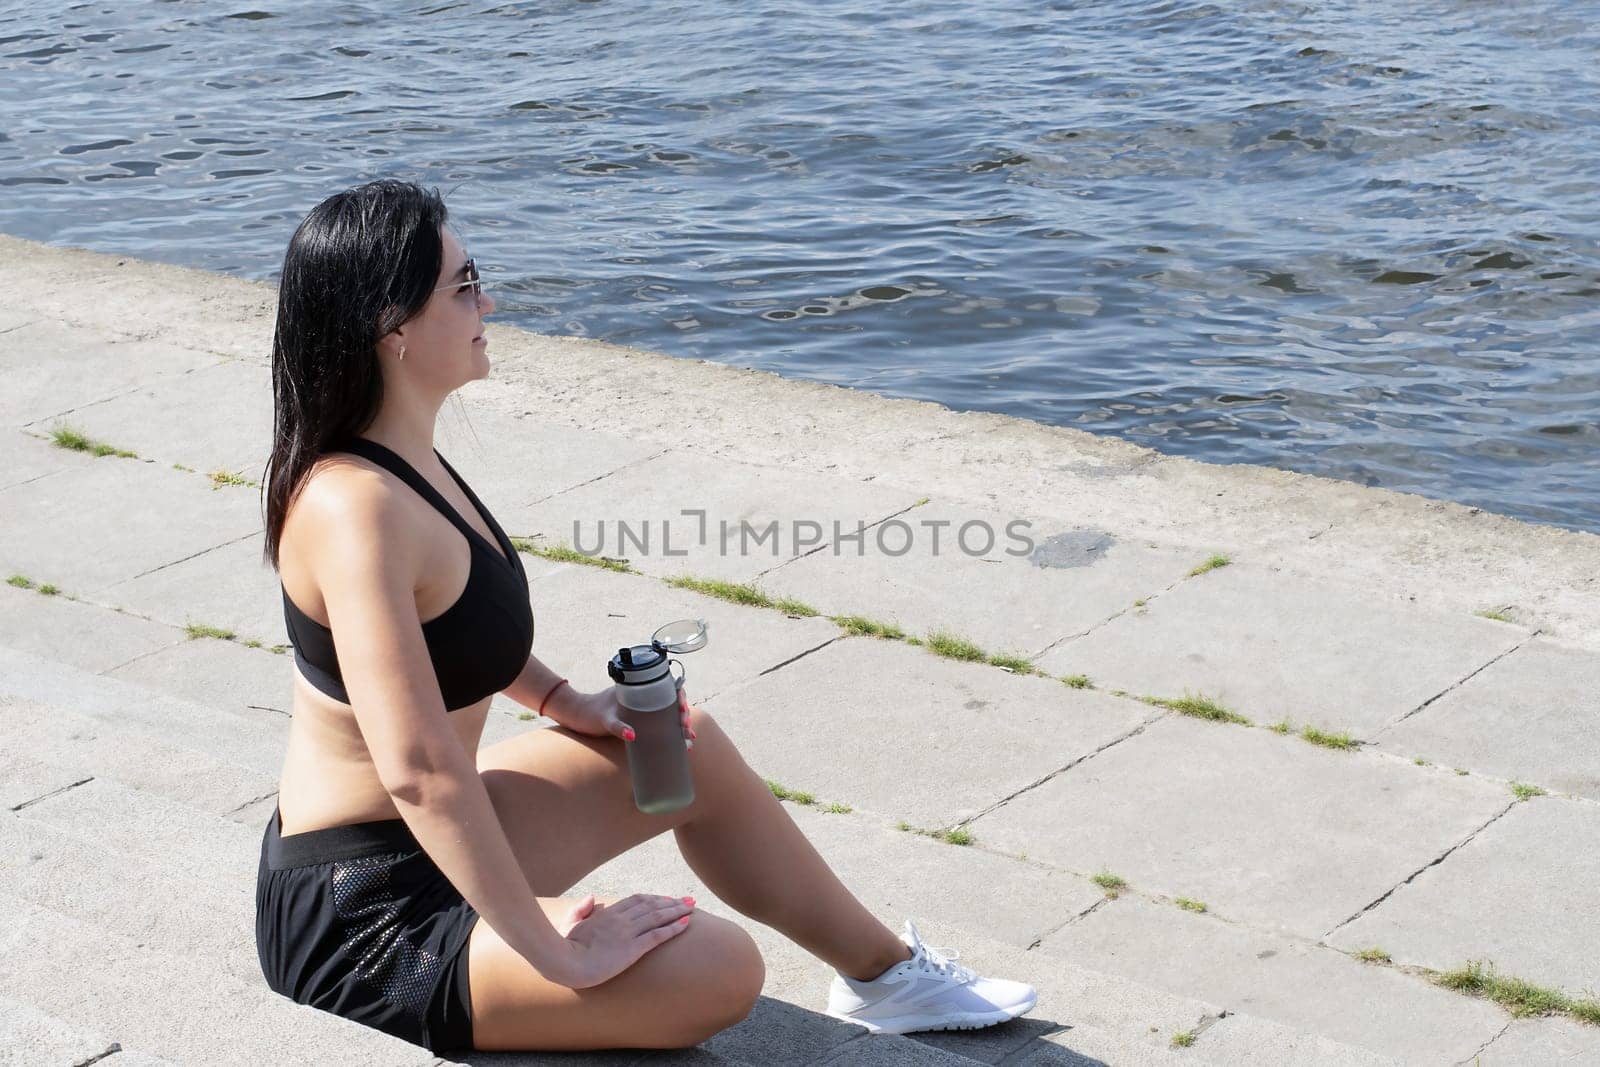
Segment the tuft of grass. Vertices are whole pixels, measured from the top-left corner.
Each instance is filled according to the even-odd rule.
[[[1493,609],[1480,610],[1473,613],[1477,616],[1495,621],[1510,623],[1514,621],[1507,608],[1497,608]]]
[[[1600,1001],[1592,998],[1573,999],[1569,1005],[1568,1014],[1580,1021],[1593,1025],[1600,1026]]]
[[[900,640],[906,639],[904,631],[896,625],[878,622],[859,615],[831,616],[829,619],[852,635],[869,636],[883,639]]]
[[[1210,721],[1233,723],[1243,725],[1253,725],[1249,719],[1206,697],[1202,694],[1190,695],[1186,693],[1184,697],[1174,699],[1150,697],[1140,697],[1144,702],[1176,711],[1182,714]]]
[[[52,583],[46,583],[38,587],[37,591],[41,594],[47,596],[53,596],[60,594],[60,589]]]
[[[1172,1047],[1179,1048],[1185,1048],[1193,1046],[1196,1040],[1196,1034],[1191,1031],[1179,1031],[1172,1036],[1171,1041]]]
[[[1137,599],[1133,602],[1133,606],[1137,608],[1145,606],[1148,600],[1141,598]]]
[[[1201,575],[1215,569],[1228,565],[1232,562],[1229,557],[1219,554],[1213,554],[1206,560],[1192,569],[1187,576],[1192,577]]]
[[[128,458],[138,458],[136,453],[93,440],[82,434],[65,426],[61,426],[52,430],[52,442],[57,446],[76,451],[91,452],[98,457],[113,455]]]
[[[781,605],[753,585],[736,583],[713,579],[701,579],[685,576],[666,579],[666,584],[673,587],[685,589],[741,605],[765,608],[777,608]],[[786,599],[785,603],[791,609],[798,607],[803,608],[813,616],[818,613],[795,601]]]
[[[847,814],[852,813],[853,809],[850,805],[834,802],[829,804],[822,809],[825,813],[840,814]]]
[[[234,485],[259,488],[259,484],[240,475],[229,472],[224,469],[219,469],[208,474],[213,483],[213,491],[225,485]]]
[[[536,713],[528,711],[521,711],[517,713],[517,719],[524,721],[530,721],[538,718]]]
[[[1413,758],[1413,763],[1418,766],[1427,766],[1430,764],[1425,759],[1419,756]]]
[[[1203,913],[1207,912],[1207,905],[1203,902],[1190,899],[1189,898],[1179,897],[1175,902],[1181,909],[1197,913]]]
[[[903,639],[909,645],[916,646],[920,646],[924,643],[921,639],[914,636],[908,636]]]
[[[913,507],[925,505],[929,502],[930,498],[925,496],[917,500],[913,506]]]
[[[1040,673],[1036,667],[1025,657],[1006,654],[996,654],[990,656],[987,662],[991,665],[1022,675],[1031,675]]]
[[[1106,869],[1090,877],[1092,881],[1103,889],[1108,899],[1117,899],[1122,891],[1128,887],[1126,880]]]
[[[1301,731],[1301,737],[1308,742],[1324,747],[1339,750],[1350,750],[1357,747],[1357,743],[1349,734],[1327,732],[1308,725]]]
[[[781,801],[786,800],[806,806],[816,803],[813,795],[807,792],[796,790],[791,790],[772,779],[765,779],[767,785],[775,797]]]
[[[288,652],[291,646],[287,645],[276,645],[271,646],[270,651],[275,654],[282,655]]]
[[[987,658],[982,649],[968,641],[944,631],[933,631],[926,635],[925,641],[928,648],[936,654],[957,660],[973,662],[982,662]]]
[[[28,589],[32,589],[34,584],[30,578],[20,574],[13,574],[7,580],[7,584],[17,588]]]
[[[1355,958],[1361,961],[1369,963],[1391,963],[1392,959],[1388,953],[1379,947],[1372,947],[1355,952]]]
[[[1438,975],[1435,980],[1442,986],[1460,992],[1489,999],[1506,1008],[1515,1017],[1569,1012],[1575,1003],[1560,990],[1539,986],[1522,979],[1499,975],[1493,965],[1478,961],[1469,961],[1465,967]]]
[[[1458,767],[1454,768],[1455,773],[1459,776],[1466,776],[1470,772],[1465,768]]]
[[[796,599],[786,598],[780,598],[775,603],[776,608],[788,615],[798,617],[815,617],[820,614],[816,609],[805,603]]]
[[[232,631],[200,624],[188,624],[185,628],[189,639],[210,638],[225,640],[235,640],[236,634]]]
[[[930,830],[916,827],[902,820],[897,825],[897,829],[905,832],[909,832],[959,846],[967,846],[973,844],[975,839],[971,832],[963,828],[958,828],[946,830]]]
[[[1281,735],[1285,735],[1293,731],[1292,723],[1287,719],[1283,719],[1269,726],[1272,731]]]
[[[260,640],[254,639],[250,639],[243,642],[244,646],[255,649],[261,648],[263,644]]]
[[[764,779],[769,789],[776,798],[781,801],[789,798],[791,794],[789,790],[781,784],[774,780],[770,779]]]
[[[1094,687],[1091,680],[1087,675],[1081,674],[1074,674],[1061,677],[1062,682],[1069,687],[1077,689],[1090,689]]]
[[[1117,697],[1127,697],[1131,695],[1126,690],[1120,689],[1114,689],[1110,691],[1110,695]]]
[[[609,557],[586,555],[567,545],[543,546],[535,545],[530,539],[514,537],[510,539],[515,550],[558,562],[588,565],[620,573],[637,573],[626,560]]]
[[[173,469],[190,473],[194,473],[194,469],[179,463],[173,463],[172,466]]]
[[[1545,790],[1535,785],[1511,781],[1510,786],[1511,790],[1519,801],[1524,801],[1533,797],[1547,795]]]

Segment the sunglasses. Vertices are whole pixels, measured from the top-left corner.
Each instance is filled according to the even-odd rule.
[[[465,281],[449,283],[435,288],[432,292],[436,292],[446,289],[455,289],[458,294],[465,294],[470,287],[475,299],[481,296],[482,290],[482,280],[478,274],[474,259],[468,258],[464,266],[466,277]]]

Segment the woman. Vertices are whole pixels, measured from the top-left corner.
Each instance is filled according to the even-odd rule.
[[[1027,1012],[1036,998],[1028,985],[980,978],[922,945],[912,926],[898,939],[843,887],[709,714],[681,703],[697,792],[693,804],[673,814],[645,815],[633,805],[623,725],[611,689],[581,693],[530,654],[534,629],[522,562],[498,524],[432,444],[438,410],[451,391],[490,372],[481,319],[495,307],[447,222],[438,192],[384,180],[339,193],[315,207],[295,232],[285,258],[273,352],[275,438],[266,486],[267,559],[278,570],[295,658],[293,715],[277,810],[265,830],[258,876],[256,938],[264,976],[276,992],[440,1051],[690,1047],[747,1016],[762,989],[765,968],[753,940],[735,923],[694,912],[694,901],[641,893],[615,901],[560,896],[607,860],[671,828],[688,864],[723,901],[783,933],[836,968],[828,1014],[887,1032],[989,1025]],[[499,691],[559,723],[478,749],[491,698]]]

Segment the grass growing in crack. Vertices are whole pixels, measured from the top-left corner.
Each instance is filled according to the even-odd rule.
[[[825,813],[840,814],[847,814],[852,813],[853,809],[850,805],[834,802],[829,804],[822,809]]]
[[[1288,719],[1284,719],[1273,724],[1269,727],[1272,731],[1281,735],[1285,735],[1293,731],[1292,723]]]
[[[1465,768],[1457,767],[1453,769],[1458,776],[1466,776],[1470,772]]]
[[[536,713],[529,711],[522,711],[517,713],[517,719],[524,721],[529,721],[538,718]]]
[[[189,639],[210,638],[233,641],[237,635],[232,631],[200,624],[188,624],[185,629]]]
[[[1137,608],[1142,607],[1146,605],[1147,601],[1146,599],[1141,598],[1137,599],[1133,602],[1133,606]]]
[[[60,594],[60,589],[52,583],[46,583],[39,586],[37,591],[41,594],[47,596],[53,596]]]
[[[1184,910],[1199,913],[1205,913],[1208,909],[1206,903],[1179,896],[1175,901],[1178,907]]]
[[[1081,674],[1072,674],[1074,675],[1063,676],[1061,680],[1066,686],[1076,689],[1090,689],[1094,687],[1091,680],[1087,675]]]
[[[7,579],[7,584],[18,588],[31,589],[35,586],[32,580],[21,574],[14,574]]]
[[[1212,570],[1229,565],[1231,561],[1229,557],[1219,554],[1213,554],[1206,560],[1189,571],[1188,577],[1199,576]]]
[[[1525,801],[1533,797],[1547,795],[1545,790],[1535,785],[1512,781],[1510,785],[1510,789],[1519,801]]]
[[[275,645],[270,647],[270,651],[275,654],[282,655],[288,652],[291,646],[287,645]]]
[[[232,485],[259,488],[259,483],[245,478],[240,475],[234,474],[223,469],[211,472],[208,476],[213,482],[213,491],[225,485]]]
[[[259,640],[255,639],[250,639],[243,642],[244,646],[246,647],[255,649],[263,647],[263,643]]]
[[[1371,947],[1355,953],[1355,958],[1363,962],[1372,963],[1391,963],[1392,959],[1388,953],[1379,947]]]
[[[686,589],[741,605],[781,610],[787,614],[811,617],[819,614],[815,609],[798,600],[786,598],[775,600],[751,584],[734,583],[715,579],[702,579],[686,576],[667,578],[665,583],[675,588]]]
[[[928,837],[958,846],[967,846],[973,844],[975,839],[971,832],[963,828],[958,828],[947,830],[932,830],[916,827],[902,820],[896,824],[898,830]]]
[[[944,631],[933,631],[926,636],[925,642],[930,651],[942,656],[962,661],[977,662],[985,662],[986,656],[982,649],[968,641]]]
[[[1104,890],[1107,899],[1117,899],[1122,891],[1128,887],[1126,880],[1117,875],[1105,870],[1091,876],[1091,881]]]
[[[1514,622],[1507,609],[1502,608],[1475,611],[1474,614],[1480,617],[1496,621],[1509,623]]]
[[[136,453],[120,449],[104,443],[95,441],[78,432],[62,425],[52,430],[52,440],[55,445],[71,450],[91,452],[98,457],[113,455],[128,458],[138,458]]]
[[[1302,730],[1301,737],[1308,742],[1324,747],[1339,750],[1350,750],[1357,747],[1357,742],[1348,734],[1327,732],[1308,725]]]
[[[857,615],[833,616],[829,619],[851,635],[868,636],[890,640],[904,640],[905,634],[901,628],[892,624],[883,623]]]
[[[800,805],[807,806],[814,804],[816,800],[812,794],[796,790],[791,790],[771,779],[765,779],[767,785],[775,797],[781,801],[788,800]]]
[[[1243,725],[1252,725],[1251,720],[1204,696],[1187,694],[1183,697],[1174,699],[1147,696],[1139,698],[1149,704],[1166,708],[1193,717],[1211,721],[1233,723]]]
[[[535,545],[530,539],[514,537],[510,539],[514,549],[556,562],[580,564],[609,570],[620,573],[638,573],[624,560],[610,557],[586,555],[567,545],[559,545],[546,547]]]
[[[1172,1047],[1179,1048],[1185,1048],[1193,1046],[1196,1040],[1196,1036],[1194,1032],[1190,1031],[1179,1031],[1172,1036],[1171,1041]]]
[[[1026,657],[1003,654],[997,654],[989,657],[987,662],[991,665],[1022,675],[1031,675],[1040,673],[1034,665]]]
[[[1522,979],[1498,975],[1493,965],[1478,961],[1469,961],[1465,967],[1438,975],[1435,980],[1442,986],[1460,992],[1493,1000],[1517,1017],[1570,1011],[1575,1002],[1559,990],[1539,986]]]
[[[820,614],[817,610],[799,600],[788,598],[781,598],[775,601],[774,606],[779,610],[790,616],[803,617],[815,617]]]
[[[1430,764],[1423,757],[1413,757],[1413,763],[1418,766],[1427,766]]]

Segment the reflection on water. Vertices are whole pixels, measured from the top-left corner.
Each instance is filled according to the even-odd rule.
[[[278,3],[233,11],[203,0],[29,8],[0,15],[0,231],[273,279],[294,222],[328,192],[379,175],[411,177],[446,189],[459,227],[497,285],[500,316],[539,332],[578,335],[1113,434],[1210,461],[1262,463],[1444,497],[1545,522],[1600,532],[1600,359],[1587,339],[1600,289],[1595,184],[1599,34],[1576,2],[1533,0],[1514,9],[1457,0],[1203,3],[837,2],[790,10],[700,2]]]

